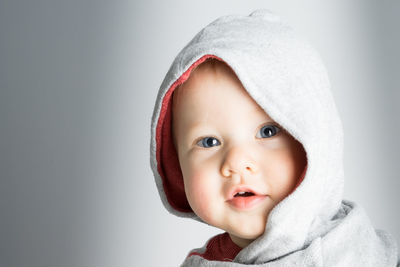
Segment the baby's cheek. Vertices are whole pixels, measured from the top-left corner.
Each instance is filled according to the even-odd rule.
[[[296,164],[295,159],[292,154],[288,151],[284,150],[277,154],[274,163],[274,174],[275,172],[274,181],[274,186],[276,189],[275,191],[277,199],[281,200],[287,196],[294,188],[297,183],[299,176],[296,171]]]
[[[187,188],[189,192],[187,192],[189,203],[195,213],[202,219],[207,222],[209,222],[212,220],[213,198],[214,198],[213,193],[213,186],[207,178],[205,174],[199,173],[199,174],[192,176],[190,183]]]

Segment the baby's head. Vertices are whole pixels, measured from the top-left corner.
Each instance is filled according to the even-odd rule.
[[[172,105],[172,134],[183,178],[186,197],[194,213],[205,222],[228,232],[231,238],[237,245],[244,247],[263,234],[270,211],[296,188],[302,177],[307,163],[306,155],[303,146],[265,112],[246,91],[234,72],[226,63],[215,59],[208,59],[196,67],[185,82],[174,91]],[[238,192],[249,192],[240,197]]]

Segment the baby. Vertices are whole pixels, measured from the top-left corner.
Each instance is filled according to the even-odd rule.
[[[227,16],[219,18],[199,32],[175,59],[160,88],[152,117],[151,164],[157,186],[164,205],[174,215],[192,218],[223,230],[225,232],[209,239],[203,247],[190,251],[181,266],[394,266],[398,264],[396,243],[390,235],[383,231],[374,229],[363,209],[354,202],[342,199],[344,174],[342,161],[343,141],[342,126],[330,90],[330,85],[326,71],[317,53],[277,16],[266,10],[257,10],[248,16]]]
[[[184,181],[186,196],[193,211],[204,221],[227,232],[234,243],[243,248],[263,233],[269,211],[293,190],[306,164],[306,156],[301,144],[293,138],[268,116],[265,112],[247,93],[231,69],[224,62],[213,60],[207,60],[196,68],[186,82],[174,92],[172,112],[173,116],[173,136]]]

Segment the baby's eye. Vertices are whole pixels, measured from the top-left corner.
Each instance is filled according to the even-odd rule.
[[[257,137],[264,138],[269,138],[277,134],[280,130],[277,126],[273,125],[266,125],[260,129],[259,133],[261,133],[261,137],[260,135],[259,137],[257,133]]]
[[[212,147],[218,145],[220,145],[220,143],[216,138],[212,137],[206,137],[204,138],[199,141],[198,141],[196,145],[200,145],[199,146],[207,148]]]

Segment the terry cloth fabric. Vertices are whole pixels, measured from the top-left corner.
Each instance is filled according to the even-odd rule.
[[[307,167],[304,178],[294,191],[273,208],[268,217],[264,233],[237,254],[231,262],[214,260],[210,260],[201,253],[194,253],[185,259],[181,266],[364,266],[396,266],[398,258],[396,242],[387,232],[374,229],[363,208],[353,202],[343,199],[344,174],[343,169],[343,134],[342,125],[330,89],[330,84],[326,70],[317,52],[278,16],[265,9],[259,9],[248,15],[230,15],[219,18],[202,29],[177,55],[166,75],[159,89],[152,118],[151,133],[150,161],[161,200],[168,211],[178,216],[202,221],[191,209],[185,195],[181,170],[171,137],[171,96],[175,88],[189,78],[192,69],[208,58],[215,58],[224,62],[231,67],[248,93],[266,112],[275,121],[303,145],[307,158]]]

